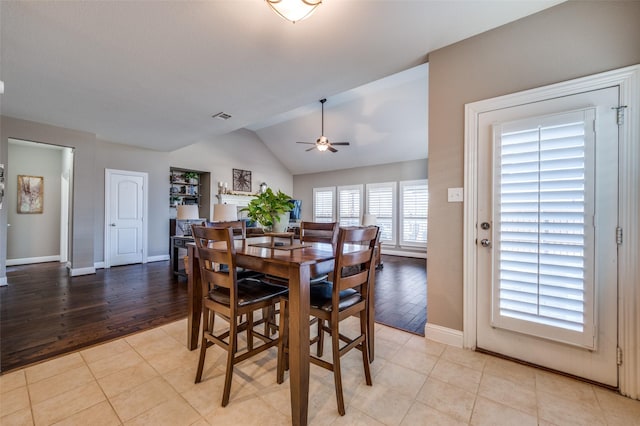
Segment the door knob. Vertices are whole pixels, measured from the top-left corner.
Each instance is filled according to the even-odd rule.
[[[480,241],[481,246],[484,247],[490,247],[491,243],[490,240],[485,238]]]
[[[110,226],[114,227],[117,225],[115,223],[111,223]]]

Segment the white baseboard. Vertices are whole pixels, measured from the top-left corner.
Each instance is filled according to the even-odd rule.
[[[416,258],[421,258],[426,259],[427,257],[427,253],[425,252],[416,252],[404,251],[392,249],[386,249],[383,247],[381,251],[381,254],[386,255],[390,255],[407,257]]]
[[[149,256],[147,258],[147,262],[154,262],[165,261],[170,260],[170,256],[167,254],[168,255]]]
[[[7,278],[5,275],[4,277],[0,277],[0,286],[6,286],[8,285]]]
[[[105,263],[103,262],[95,262],[94,264],[94,268],[97,269],[104,269],[105,267]]]
[[[79,268],[73,269],[72,267],[69,271],[71,277],[76,276],[94,274],[96,273],[96,268],[94,267],[88,267],[84,268]]]
[[[48,256],[36,257],[17,259],[6,259],[6,266],[12,266],[29,264],[42,263],[49,262],[60,261],[60,255],[56,255],[52,256]]]
[[[451,329],[433,324],[427,323],[425,326],[425,338],[441,343],[461,348],[463,347],[463,332],[458,330]]]

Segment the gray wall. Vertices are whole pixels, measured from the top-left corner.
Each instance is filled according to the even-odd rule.
[[[211,173],[211,203],[217,203],[218,181],[227,182],[232,189],[232,168],[252,171],[252,192],[258,192],[260,183],[266,182],[270,188],[290,194],[293,188],[292,175],[252,131],[242,129],[217,138],[215,142],[203,141],[175,151],[171,152],[171,166],[175,167],[199,170]],[[208,217],[212,217],[212,208]]]
[[[592,2],[570,1],[504,26],[439,50],[429,54],[429,124],[429,186],[430,192],[429,233],[428,284],[429,323],[462,331],[463,317],[463,284],[462,277],[463,255],[463,205],[459,203],[447,203],[447,187],[463,187],[464,104],[471,102],[559,82],[604,71],[640,63],[640,1],[614,1]]]
[[[302,200],[302,220],[313,220],[313,188],[345,185],[377,183],[408,180],[427,179],[428,175],[427,164],[427,158],[418,160],[363,167],[319,173],[297,175],[293,176],[293,198]]]
[[[11,226],[7,230],[7,259],[22,259],[35,257],[56,256],[60,254],[61,189],[62,161],[62,150],[10,143],[8,153],[11,164],[11,173],[7,175],[6,184],[6,206],[8,210],[8,222]],[[34,214],[17,214],[17,175],[38,176],[43,177],[44,201],[42,213]]]
[[[154,151],[113,143],[98,139],[96,143],[95,174],[95,195],[93,214],[96,225],[94,235],[94,255],[96,262],[104,260],[104,234],[105,198],[104,194],[105,184],[105,168],[148,173],[149,186],[148,191],[148,256],[159,256],[166,255],[169,250],[169,176],[170,153]]]
[[[292,191],[292,176],[260,141],[253,132],[242,130],[212,141],[206,141],[169,153],[142,149],[98,139],[92,134],[9,117],[1,116],[0,137],[0,163],[5,163],[7,176],[15,173],[8,161],[8,138],[44,143],[75,148],[74,158],[72,223],[71,227],[72,241],[71,260],[73,269],[93,268],[96,263],[104,260],[104,168],[145,172],[149,173],[149,191],[148,256],[168,256],[169,244],[169,166],[191,168],[212,173],[212,193],[218,192],[216,182],[220,180],[231,183],[232,167],[253,171],[253,190],[257,190],[260,182],[267,181],[272,188],[279,188],[286,192]],[[6,277],[7,221],[7,210],[4,203],[0,215],[0,278]],[[59,223],[55,232],[59,232]]]
[[[5,163],[7,175],[14,174],[12,167],[8,162],[7,158],[9,138],[69,147],[74,149],[73,206],[72,210],[73,220],[69,230],[72,237],[71,248],[71,259],[73,269],[94,268],[94,216],[95,168],[94,164],[96,139],[94,134],[3,116],[0,116],[0,141],[2,156],[1,160]],[[3,231],[0,235],[0,277],[6,277],[6,249],[7,239],[6,228],[7,222],[6,209],[3,207],[0,217],[0,227]]]

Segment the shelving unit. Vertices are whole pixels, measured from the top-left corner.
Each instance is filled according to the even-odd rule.
[[[199,208],[200,217],[207,218],[210,216],[210,173],[188,169],[171,167],[169,177],[169,202],[172,209],[171,217],[175,217],[175,207],[180,204],[197,204]]]

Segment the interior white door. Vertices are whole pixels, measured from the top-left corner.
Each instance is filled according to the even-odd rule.
[[[477,347],[609,385],[618,386],[617,350],[617,255],[616,232],[618,216],[618,130],[614,108],[618,106],[618,87],[613,87],[484,113],[479,116],[477,260],[478,264],[477,295]]]
[[[141,263],[143,259],[143,200],[144,202],[143,191],[144,178],[140,175],[127,174],[123,172],[111,171],[109,175],[109,184],[110,192],[108,196],[109,202],[107,208],[108,214],[106,223],[109,242],[108,265],[113,266],[136,263]]]

